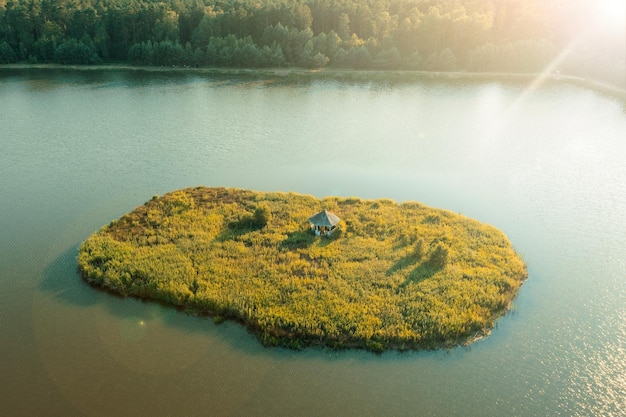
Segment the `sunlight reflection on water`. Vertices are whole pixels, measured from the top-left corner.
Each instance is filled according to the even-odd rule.
[[[30,389],[54,386],[56,391],[37,389],[38,397],[26,405],[31,412],[79,410],[80,414],[201,414],[210,408],[217,415],[296,415],[302,410],[315,410],[318,415],[618,415],[625,408],[626,342],[626,256],[626,144],[623,139],[626,123],[623,104],[567,85],[543,87],[510,112],[522,88],[494,83],[482,85],[434,84],[379,87],[333,83],[270,86],[246,83],[225,83],[199,77],[174,78],[100,73],[90,76],[65,76],[63,72],[50,76],[14,76],[9,82],[0,77],[0,94],[5,105],[0,116],[1,134],[0,173],[1,178],[0,259],[3,275],[0,299],[8,312],[0,321],[9,353],[0,358],[1,367],[16,383],[2,386],[12,404],[22,403]],[[75,273],[76,246],[94,230],[160,193],[195,185],[230,186],[268,191],[293,191],[320,196],[333,195],[414,200],[468,215],[501,228],[528,262],[530,277],[515,302],[515,311],[500,320],[491,336],[469,347],[444,352],[388,353],[378,357],[365,352],[291,351],[264,349],[237,324],[214,325],[210,320],[188,316],[163,306],[109,296],[85,285]]]

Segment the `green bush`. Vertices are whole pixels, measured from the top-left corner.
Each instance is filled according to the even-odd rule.
[[[446,264],[448,259],[448,249],[439,243],[435,248],[430,255],[428,262],[430,266],[434,268],[439,269],[443,268]]]
[[[253,221],[256,226],[261,227],[265,227],[271,220],[272,215],[269,206],[266,204],[260,204],[255,210],[253,216]]]
[[[76,39],[70,39],[58,46],[55,52],[55,57],[56,61],[62,64],[78,64],[82,65],[99,63],[101,60],[92,48],[81,41],[77,41]]]

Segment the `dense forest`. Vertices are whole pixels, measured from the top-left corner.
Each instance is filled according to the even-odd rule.
[[[127,63],[143,65],[204,67],[293,67],[318,68],[328,66],[344,68],[426,70],[430,71],[535,72],[548,69],[603,80],[624,87],[625,59],[624,30],[597,19],[597,2],[590,0],[568,1],[558,0],[192,0],[0,0],[0,64],[17,62],[74,64]]]

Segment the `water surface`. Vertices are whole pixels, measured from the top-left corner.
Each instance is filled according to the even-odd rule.
[[[524,85],[443,83],[401,84],[317,82],[294,84],[186,75],[114,71],[1,71],[0,76],[0,326],[0,408],[10,415],[57,415],[366,416],[452,416],[621,415],[626,406],[626,109],[623,102],[566,84],[551,84],[527,94]],[[237,324],[218,325],[159,305],[115,297],[87,286],[76,274],[77,245],[92,232],[157,194],[195,185],[240,187],[266,191],[294,191],[319,196],[333,195],[414,200],[468,215],[503,229],[528,264],[529,278],[508,314],[489,337],[468,347],[447,351],[373,354],[360,351],[266,349]]]

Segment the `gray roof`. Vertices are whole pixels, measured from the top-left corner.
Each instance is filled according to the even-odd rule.
[[[311,217],[307,220],[315,226],[325,226],[330,227],[335,225],[340,222],[340,218],[331,212],[324,209]]]

